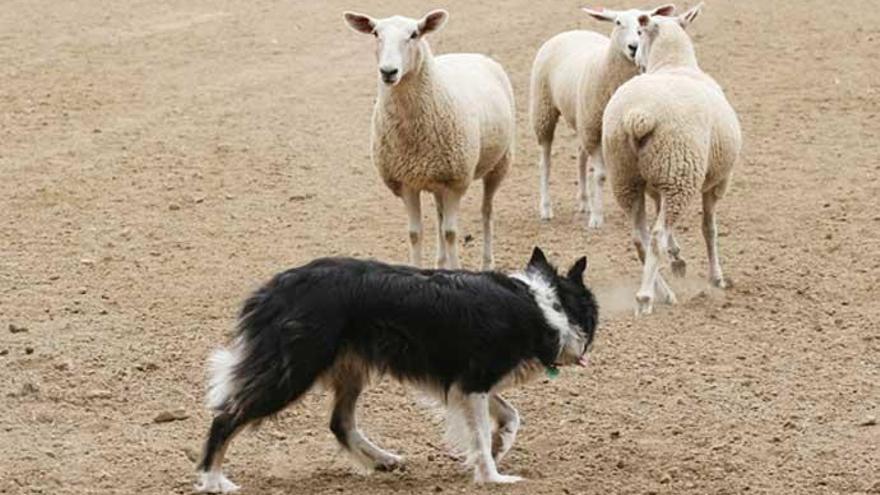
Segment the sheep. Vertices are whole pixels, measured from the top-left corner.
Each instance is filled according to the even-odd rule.
[[[413,265],[421,266],[422,223],[420,193],[426,190],[434,195],[438,222],[437,267],[460,268],[457,246],[459,206],[462,198],[472,181],[482,179],[483,269],[493,268],[493,197],[514,159],[515,110],[512,84],[501,65],[484,55],[459,53],[434,56],[424,36],[438,31],[449,17],[445,10],[434,10],[418,20],[400,16],[378,19],[352,12],[344,13],[345,21],[354,31],[374,35],[377,39],[379,89],[373,114],[371,139],[372,159],[387,187],[403,200],[409,217],[410,258]]]
[[[549,190],[549,180],[551,164],[551,149],[556,126],[560,116],[577,132],[580,141],[578,161],[579,178],[578,195],[580,212],[586,211],[588,202],[590,211],[588,227],[597,228],[603,224],[602,201],[601,197],[605,176],[600,147],[603,109],[617,87],[638,74],[634,59],[638,43],[638,16],[643,15],[672,15],[675,9],[674,5],[664,5],[649,11],[635,10],[619,11],[583,8],[594,19],[615,23],[610,38],[595,32],[582,30],[563,32],[548,40],[537,53],[531,73],[530,102],[531,124],[542,151],[539,163],[540,177],[540,217],[544,220],[552,220],[553,214]],[[587,193],[587,161],[591,168],[589,197]]]
[[[692,42],[685,30],[701,12],[702,3],[678,17],[640,16],[640,41],[636,59],[646,73],[622,85],[610,100],[604,113],[602,146],[615,197],[632,222],[634,243],[643,267],[641,285],[636,294],[637,316],[652,313],[655,288],[665,302],[675,304],[675,296],[659,272],[660,251],[669,254],[673,275],[683,276],[687,268],[674,235],[674,226],[693,198],[700,192],[703,206],[702,228],[710,267],[709,282],[716,287],[725,288],[730,284],[723,276],[718,253],[715,206],[728,189],[732,171],[740,155],[742,138],[738,117],[719,85],[699,68]],[[657,205],[657,217],[649,235],[645,210],[646,191]]]

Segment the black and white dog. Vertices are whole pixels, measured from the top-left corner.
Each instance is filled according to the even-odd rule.
[[[228,348],[216,351],[210,360],[209,406],[215,413],[199,467],[199,492],[232,492],[238,488],[221,473],[221,464],[229,442],[244,426],[275,414],[301,397],[318,381],[335,393],[330,428],[340,443],[359,463],[370,469],[391,470],[402,464],[399,456],[386,452],[364,437],[355,421],[355,403],[372,375],[388,375],[426,391],[446,407],[448,426],[474,469],[475,482],[518,482],[518,477],[499,474],[496,465],[514,443],[519,423],[518,411],[498,394],[501,389],[545,370],[554,374],[558,365],[585,364],[599,316],[593,295],[583,284],[587,258],[581,258],[561,277],[536,247],[524,272],[509,276],[494,272],[427,270],[345,258],[320,259],[277,275],[244,303],[236,337]]]

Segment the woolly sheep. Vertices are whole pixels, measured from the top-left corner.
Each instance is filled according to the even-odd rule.
[[[702,3],[680,16],[672,18],[640,16],[641,41],[636,60],[646,73],[622,85],[610,100],[604,115],[603,149],[615,196],[632,221],[634,242],[643,265],[642,281],[636,297],[638,315],[652,312],[655,288],[666,302],[675,304],[675,296],[659,273],[661,250],[671,257],[673,274],[684,276],[686,266],[674,237],[674,226],[694,197],[702,193],[703,211],[702,228],[708,254],[711,284],[724,289],[728,284],[723,277],[718,254],[715,211],[717,202],[725,194],[733,168],[740,154],[742,139],[738,118],[719,85],[699,68],[692,42],[684,30],[701,12]],[[646,191],[657,204],[657,218],[649,236],[644,202]]]
[[[557,123],[560,116],[577,132],[580,142],[578,161],[579,179],[578,194],[580,211],[586,211],[589,200],[589,227],[598,228],[603,222],[601,193],[605,178],[600,146],[602,126],[602,113],[613,92],[624,82],[638,74],[634,59],[638,43],[638,17],[643,14],[656,15],[672,15],[675,9],[674,5],[665,5],[649,11],[635,10],[619,11],[583,8],[594,19],[615,24],[610,38],[592,31],[569,31],[554,36],[541,47],[534,61],[531,78],[530,111],[532,125],[542,152],[539,164],[540,174],[540,217],[548,221],[553,215],[549,189],[552,144]],[[587,159],[590,163],[590,195],[587,195]]]
[[[385,183],[393,193],[403,199],[409,218],[410,252],[412,265],[421,266],[422,221],[420,193],[425,190],[434,194],[438,220],[437,267],[460,268],[457,246],[459,206],[462,198],[472,181],[482,179],[484,188],[482,206],[483,238],[483,269],[493,267],[492,230],[492,199],[514,158],[515,113],[513,91],[509,79],[500,64],[485,56],[477,54],[450,54],[434,57],[424,36],[439,30],[446,22],[448,15],[444,10],[435,10],[418,20],[400,16],[378,19],[351,12],[345,13],[345,20],[354,31],[374,35],[377,39],[379,87],[372,122],[372,159]]]

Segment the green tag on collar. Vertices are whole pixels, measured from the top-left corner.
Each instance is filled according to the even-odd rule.
[[[546,372],[547,376],[551,379],[554,379],[558,377],[560,372],[558,368],[555,366],[546,366]]]

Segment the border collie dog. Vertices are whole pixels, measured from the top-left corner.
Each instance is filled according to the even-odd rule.
[[[228,493],[239,488],[221,473],[221,464],[230,441],[243,427],[279,412],[320,382],[334,393],[330,428],[342,447],[360,464],[371,470],[393,470],[402,464],[402,458],[378,447],[363,435],[356,422],[356,402],[372,375],[387,375],[426,392],[444,406],[451,437],[474,469],[475,482],[510,483],[521,478],[499,474],[496,465],[514,443],[519,423],[519,413],[498,392],[545,370],[553,376],[560,365],[586,365],[586,354],[592,343],[599,313],[595,299],[582,280],[588,260],[581,258],[561,277],[537,247],[524,271],[510,276],[491,271],[427,270],[345,258],[324,258],[279,274],[244,302],[236,335],[229,347],[216,351],[210,359],[208,405],[215,413],[200,461],[198,491]]]

